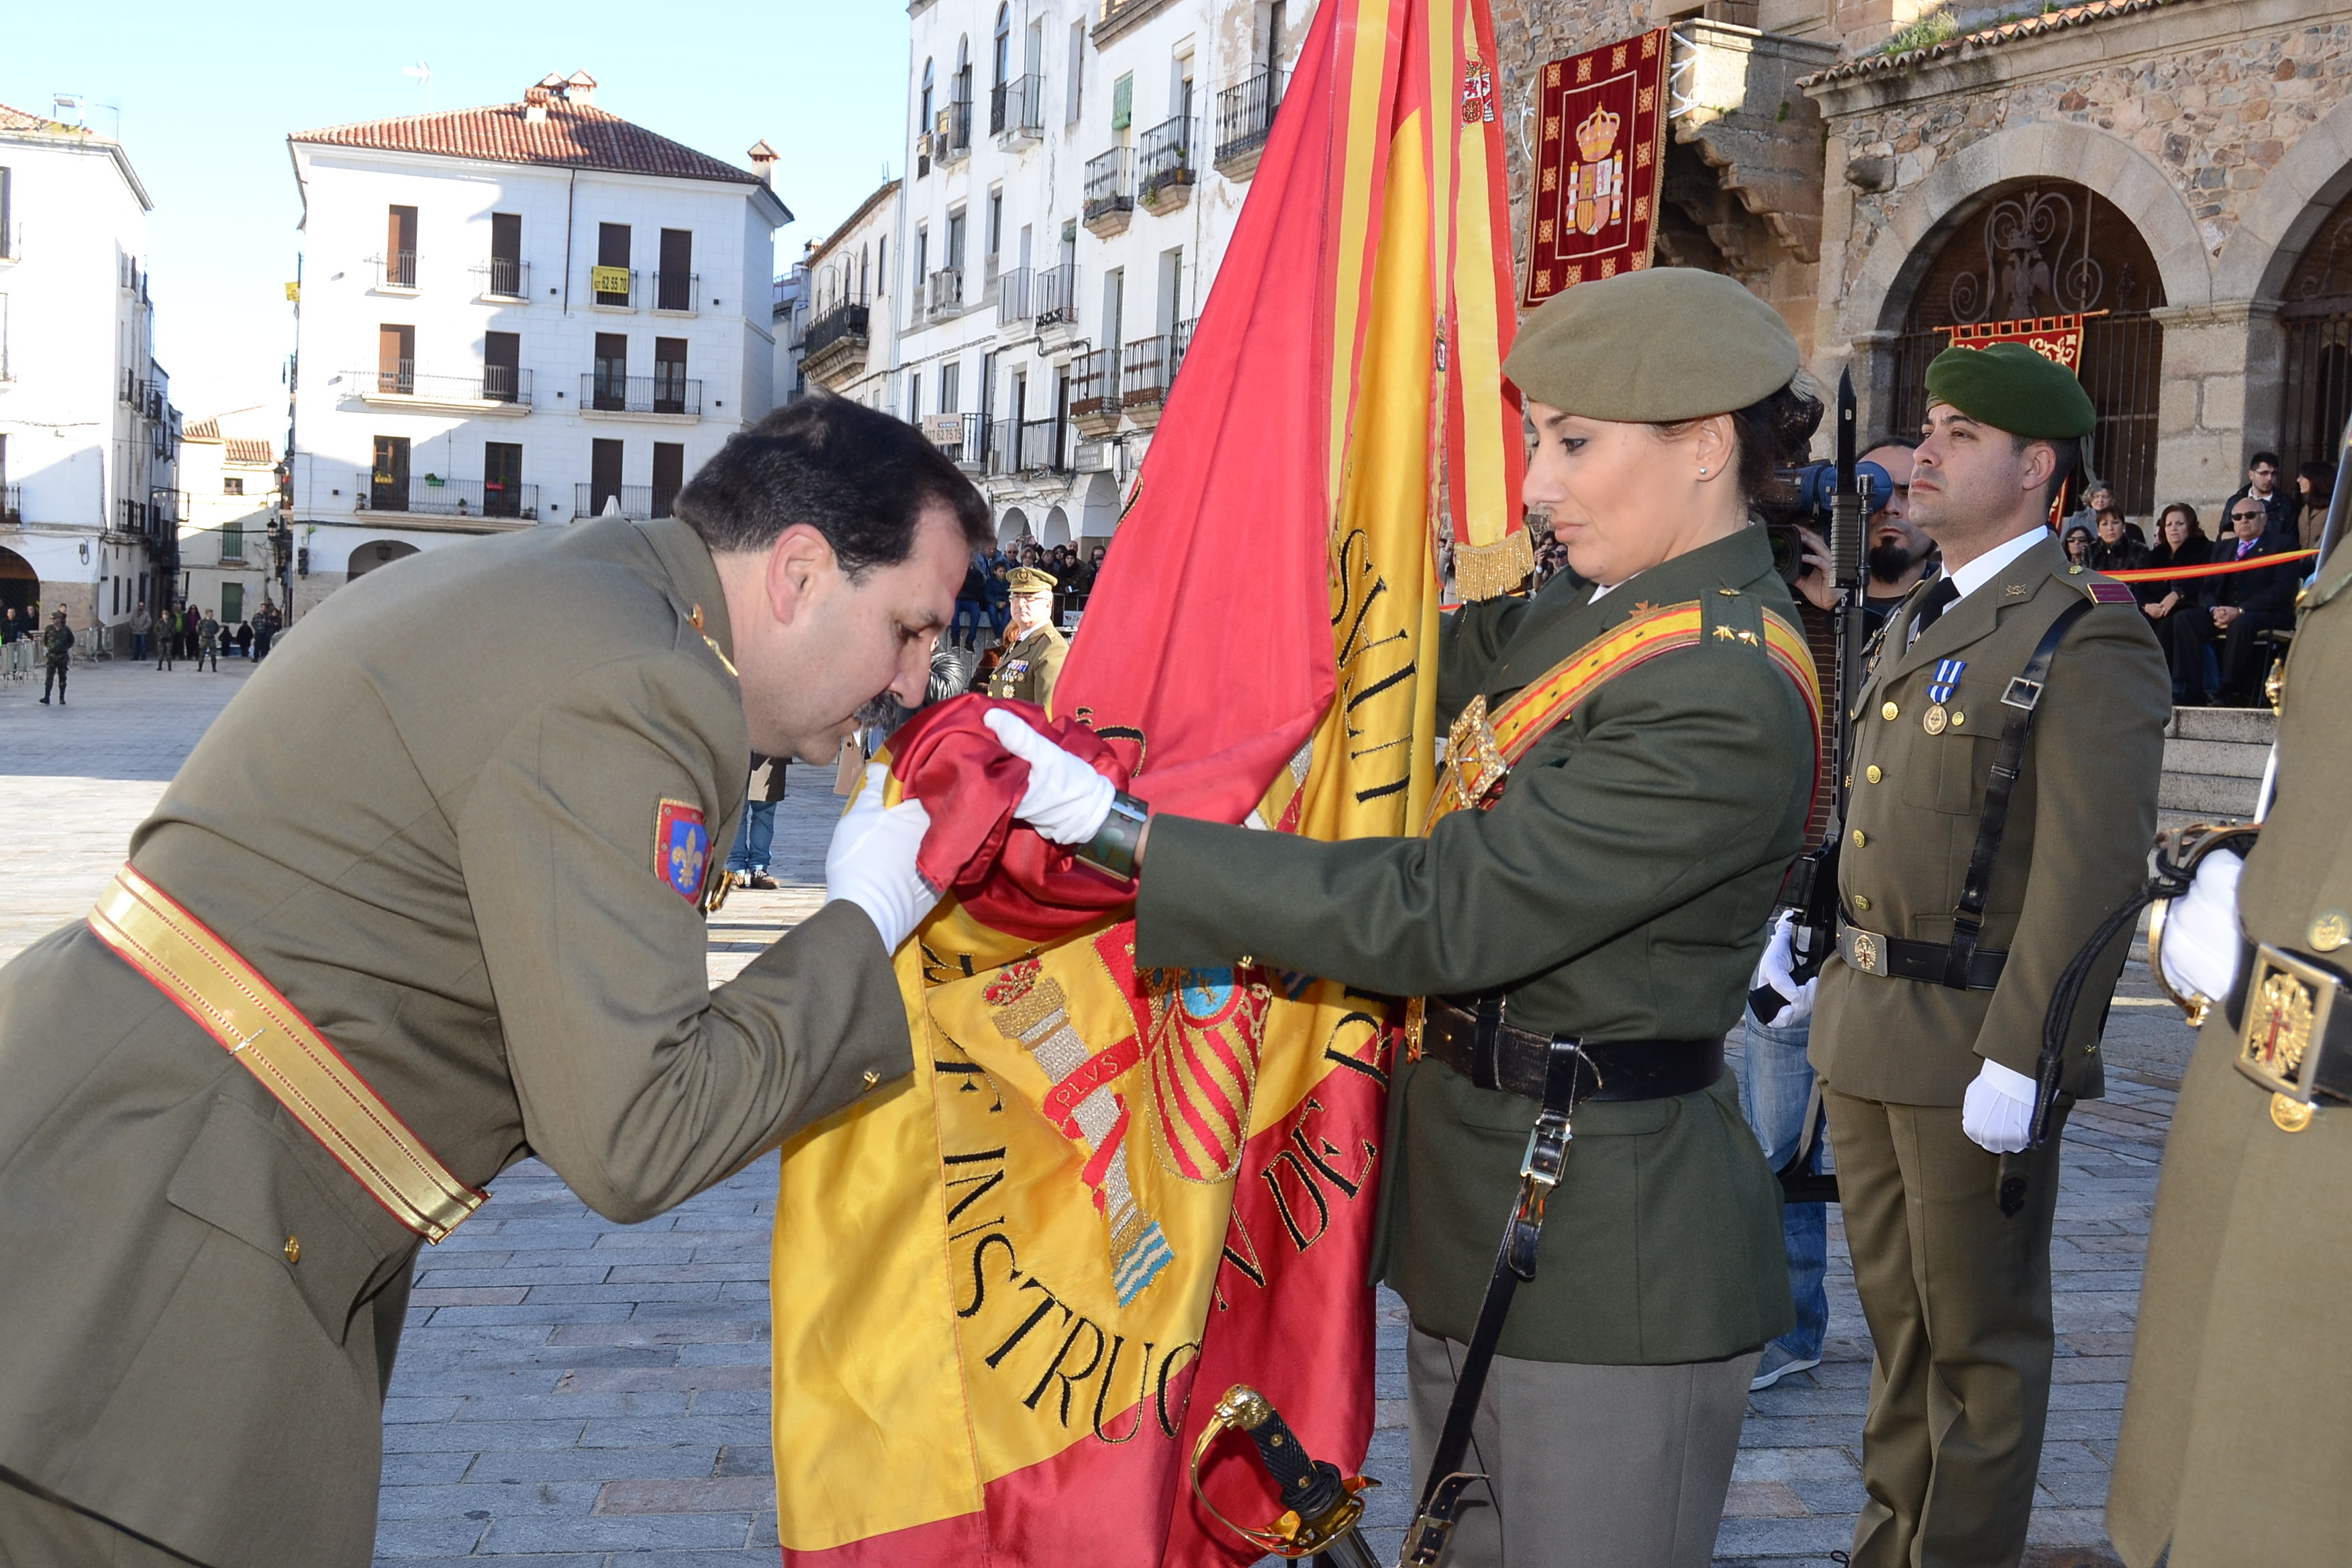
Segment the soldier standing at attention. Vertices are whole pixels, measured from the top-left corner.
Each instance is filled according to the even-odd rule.
[[[1840,959],[1822,973],[1810,1052],[1823,1080],[1848,1240],[1875,1355],[1863,1458],[1866,1492],[1852,1557],[1858,1568],[2014,1568],[2025,1542],[2046,1415],[2053,1347],[2049,1249],[2058,1185],[2060,1114],[2040,1148],[2027,1150],[2045,1011],[2060,974],[2099,924],[2137,893],[2152,835],[2171,687],[2162,656],[2129,588],[2068,563],[2046,526],[2052,496],[2075,465],[2095,411],[2074,375],[2019,343],[1946,351],[1928,368],[1926,437],[1915,454],[1910,514],[1940,546],[1945,574],[1920,584],[1885,624],[1856,708],[1855,772],[1840,866]],[[2119,938],[2089,981],[2063,1059],[2061,1106],[2103,1092],[2096,1035],[2127,944]],[[2002,1175],[2024,1176],[2022,1208],[2003,1212]]]
[[[2335,1568],[2352,1538],[2352,1365],[2337,1352],[2352,1331],[2352,1045],[2347,1038],[2352,910],[2352,830],[2342,793],[2351,758],[2352,552],[2332,549],[2305,599],[2281,697],[2276,798],[2247,858],[2218,848],[2203,859],[2189,894],[2173,902],[2159,930],[2158,960],[2168,988],[2203,1016],[2201,1032],[2174,1113],[2156,1202],[2130,1382],[2105,1514],[2110,1537],[2131,1568]]]
[[[66,690],[69,670],[71,651],[77,640],[68,623],[66,610],[58,609],[54,612],[49,625],[43,630],[42,637],[46,669],[42,704],[48,704],[50,689],[54,686],[58,706],[66,706]]]
[[[1010,619],[1003,639],[999,660],[986,683],[986,695],[994,698],[1024,700],[1047,707],[1069,644],[1051,620],[1056,580],[1049,574],[1032,565],[1015,568],[1008,576]]]
[[[912,1065],[890,952],[936,899],[913,868],[925,813],[852,807],[832,840],[826,905],[716,990],[707,981],[704,910],[735,833],[751,752],[828,761],[878,692],[919,700],[969,551],[988,537],[986,504],[911,426],[826,395],[800,401],[732,437],[655,522],[602,519],[450,546],[351,584],[310,613],[299,643],[247,682],[191,753],[89,921],[52,933],[0,971],[0,1559],[22,1563],[364,1568],[375,1531],[382,1415],[417,1246],[465,1221],[499,1170],[536,1154],[598,1213],[627,1224],[664,1211]]]
[[[1412,1443],[1417,1484],[1454,1467],[1435,1458],[1496,1264],[1498,1234],[1523,1218],[1531,1128],[1559,1157],[1529,1282],[1515,1288],[1483,1394],[1457,1413],[1469,1443],[1457,1468],[1484,1473],[1445,1559],[1455,1568],[1702,1568],[1711,1558],[1759,1352],[1793,1324],[1778,1192],[1723,1063],[1783,870],[1802,845],[1817,732],[1815,673],[1751,500],[1811,434],[1821,405],[1793,387],[1800,352],[1782,318],[1728,278],[1664,268],[1580,285],[1543,304],[1528,321],[1505,368],[1526,394],[1538,440],[1524,489],[1582,577],[1462,609],[1439,633],[1437,708],[1454,728],[1438,815],[1424,837],[1328,841],[1155,816],[1004,712],[988,721],[1034,771],[1019,815],[1118,874],[1124,842],[1139,866],[1137,958],[1146,965],[1289,967],[1380,993],[1416,994],[1392,1088],[1376,1267],[1410,1305]],[[1531,740],[1506,763],[1496,732]]]

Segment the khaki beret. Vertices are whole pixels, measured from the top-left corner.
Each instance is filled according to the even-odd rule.
[[[1685,268],[1650,268],[1571,287],[1549,300],[1523,321],[1504,372],[1528,397],[1572,414],[1619,422],[1670,422],[1732,412],[1753,405],[1789,384],[1801,368],[1798,344],[1785,320],[1771,307],[1727,277]]]
[[[1009,572],[1007,581],[1010,593],[1027,594],[1050,592],[1057,586],[1056,578],[1035,567],[1023,566]]]
[[[1948,405],[1977,421],[2019,437],[2036,439],[2078,438],[2092,434],[2096,412],[2075,374],[2021,342],[2003,342],[1979,348],[1953,346],[1937,356],[1926,374],[1928,405]]]

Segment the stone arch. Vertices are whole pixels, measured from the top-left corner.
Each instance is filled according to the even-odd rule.
[[[1001,545],[1010,545],[1030,534],[1030,524],[1026,513],[1021,507],[1007,507],[999,518],[997,531],[998,540]]]
[[[2132,217],[2156,260],[2168,307],[2207,305],[2214,296],[2212,271],[2200,230],[2184,198],[2158,166],[2126,141],[2094,128],[2068,123],[2037,123],[2013,127],[1980,140],[1943,159],[1896,207],[1840,310],[1844,338],[1900,330],[1913,290],[1940,248],[1940,239],[1973,214],[1995,187],[2021,179],[2059,180],[2088,185]]]
[[[2305,130],[2263,182],[2214,266],[2214,298],[2227,300],[2277,300],[2303,251],[2333,209],[2352,191],[2352,99],[2339,103]]]
[[[1056,505],[1048,511],[1038,537],[1039,543],[1046,548],[1073,542],[1073,536],[1067,513],[1062,506]]]
[[[352,579],[400,559],[418,553],[417,545],[398,540],[379,540],[362,543],[352,551],[346,569],[347,578]]]
[[[27,616],[40,596],[40,584],[37,572],[25,557],[10,549],[0,547],[0,605],[16,609],[20,618]]]

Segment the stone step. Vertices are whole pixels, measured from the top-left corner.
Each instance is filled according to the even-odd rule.
[[[2269,746],[2219,741],[2174,738],[2165,742],[2162,768],[2167,774],[2184,773],[2260,779],[2269,757]]]
[[[2275,737],[2276,717],[2268,708],[2214,708],[2199,706],[2175,708],[2167,736],[2184,740],[2236,742],[2268,747]]]
[[[2259,779],[2201,773],[2167,773],[2160,783],[2159,811],[2191,813],[2196,819],[2211,820],[2221,817],[2245,818],[2252,814],[2259,785]]]

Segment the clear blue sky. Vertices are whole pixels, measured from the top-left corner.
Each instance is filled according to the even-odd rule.
[[[120,136],[152,201],[149,254],[161,362],[172,376],[173,401],[192,416],[283,398],[280,372],[294,338],[282,285],[295,276],[300,206],[284,138],[293,131],[424,111],[424,89],[401,68],[429,61],[436,110],[513,100],[545,73],[585,69],[599,81],[596,105],[732,163],[763,136],[780,152],[775,187],[798,221],[776,233],[778,269],[847,216],[901,159],[908,17],[893,0],[782,0],[770,4],[542,6],[539,5],[257,5],[27,4],[12,6],[0,63],[0,103],[46,115],[57,92],[80,92],[92,128]]]

